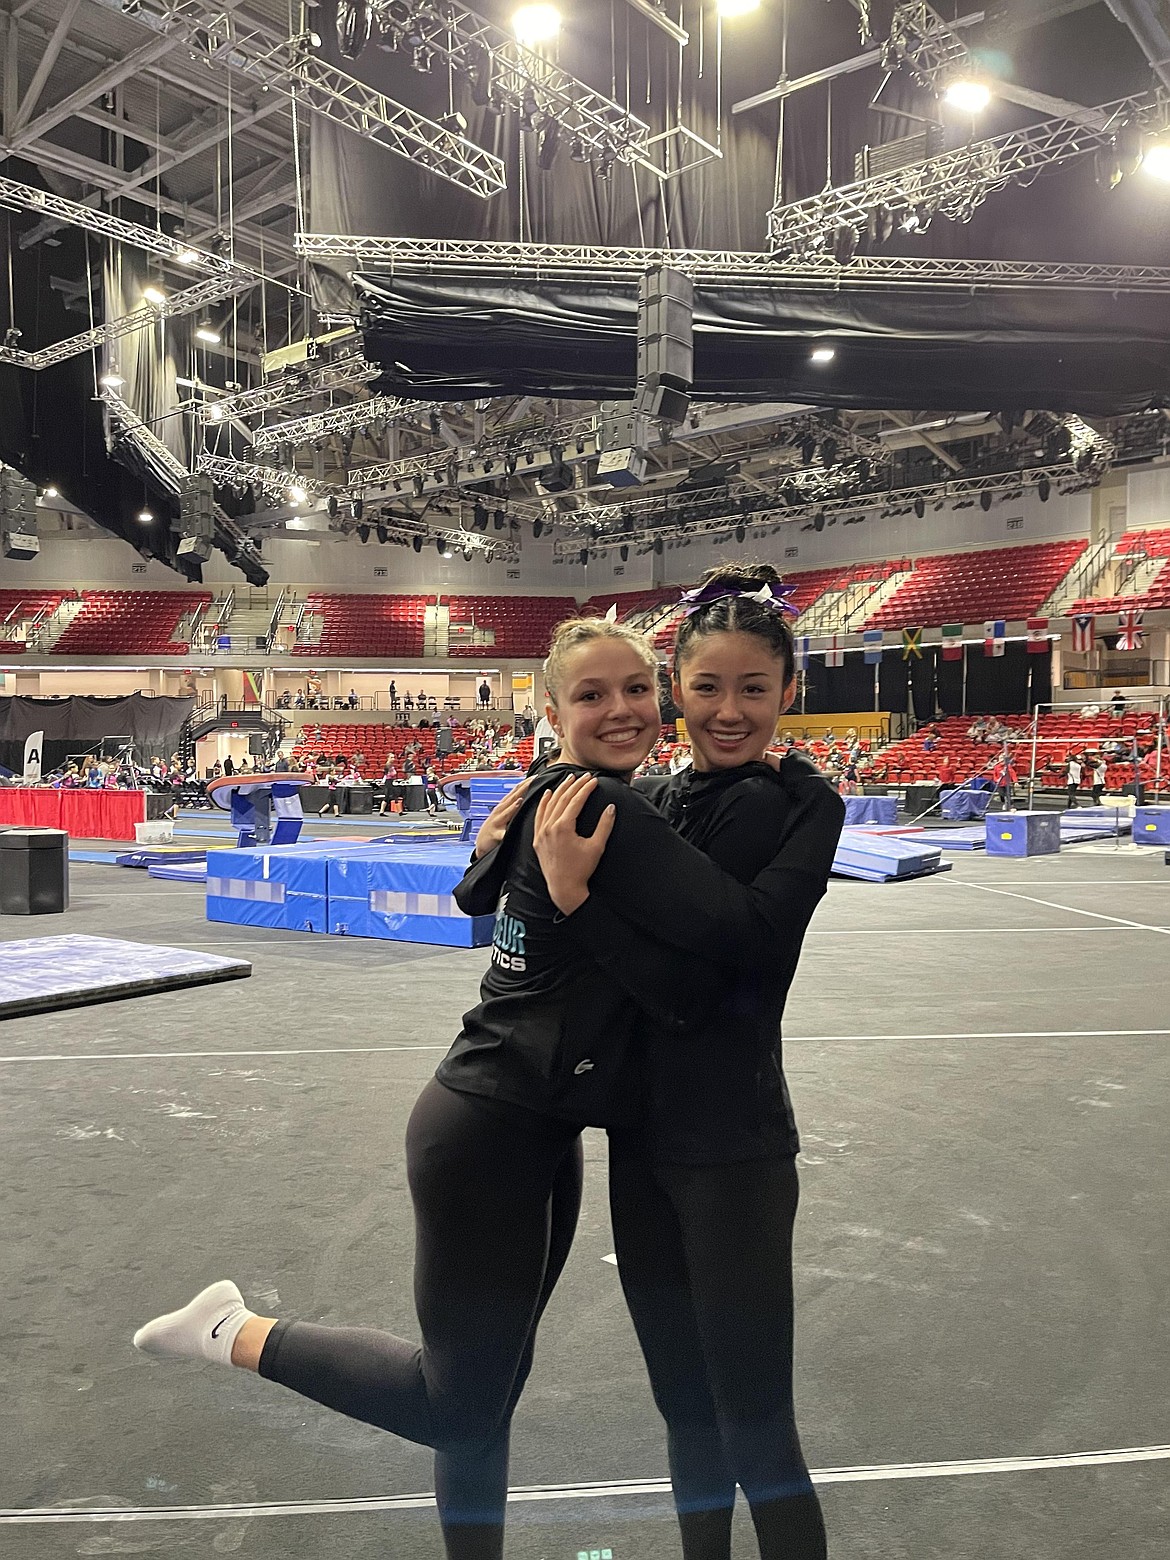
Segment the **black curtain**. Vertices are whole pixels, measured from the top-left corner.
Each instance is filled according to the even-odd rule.
[[[936,650],[937,659],[935,672],[938,706],[942,716],[962,715],[963,711],[963,658],[950,661],[943,659],[941,650]]]
[[[874,709],[874,666],[864,664],[861,652],[846,652],[842,667],[827,667],[822,655],[814,655],[810,660],[806,681],[805,714],[822,714],[843,712],[857,713]]]
[[[1029,692],[1032,685],[1032,661],[1046,660],[1050,664],[1050,656],[1029,656],[1024,641],[1005,644],[1003,656],[986,657],[979,647],[968,647],[966,712],[973,714],[1023,713],[1029,711]]]
[[[0,764],[18,774],[23,770],[24,744],[31,733],[43,730],[45,736],[42,759],[42,771],[47,773],[73,754],[96,751],[105,738],[119,738],[133,742],[138,762],[157,754],[166,758],[177,747],[180,730],[194,704],[193,696],[149,696],[137,693],[127,696],[103,697],[75,696],[59,699],[20,696],[0,697]]]

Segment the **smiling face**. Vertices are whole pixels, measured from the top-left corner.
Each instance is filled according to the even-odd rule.
[[[779,717],[790,708],[796,693],[796,677],[784,682],[785,663],[764,639],[748,632],[709,633],[694,639],[675,675],[672,694],[684,717],[697,772],[732,768],[761,760],[774,737]]]
[[[566,652],[559,673],[555,704],[548,703],[545,711],[558,736],[563,760],[587,768],[630,773],[645,760],[661,731],[655,674],[632,646],[619,640],[596,639]]]

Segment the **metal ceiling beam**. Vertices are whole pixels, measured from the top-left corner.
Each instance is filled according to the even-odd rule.
[[[660,0],[626,0],[627,4],[683,47],[689,45],[690,35],[680,24],[666,14]]]
[[[18,107],[11,127],[6,123],[6,134],[15,135],[29,121],[60,55],[80,7],[81,0],[65,0],[65,4],[53,32],[37,65],[32,79]]]
[[[962,470],[962,464],[925,431],[920,429],[915,429],[918,441],[932,453],[940,461],[952,471],[957,473]],[[911,416],[891,410],[884,413],[899,427],[904,430],[910,430],[914,424]]]
[[[1170,87],[1170,17],[1166,5],[1154,0],[1106,0],[1109,9],[1116,19],[1128,28],[1163,85]]]
[[[114,87],[146,69],[177,46],[179,38],[164,35],[153,39],[119,60],[110,62],[106,69],[30,122],[24,125],[13,135],[8,135],[0,148],[10,154],[25,150],[72,116],[78,107],[87,107]]]

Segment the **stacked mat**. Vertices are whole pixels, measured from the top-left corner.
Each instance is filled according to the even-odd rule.
[[[920,837],[909,837],[903,834],[888,834],[875,829],[845,827],[833,863],[833,875],[874,882],[902,881],[950,870],[950,864],[943,861],[938,844],[924,842]]]

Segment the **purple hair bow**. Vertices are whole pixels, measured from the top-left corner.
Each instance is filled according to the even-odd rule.
[[[741,598],[755,602],[770,610],[795,617],[799,616],[799,611],[789,599],[795,590],[795,586],[766,583],[759,589],[754,591],[738,589],[715,580],[682,594],[680,601],[685,616],[689,617],[699,610],[719,600],[730,598]]]

